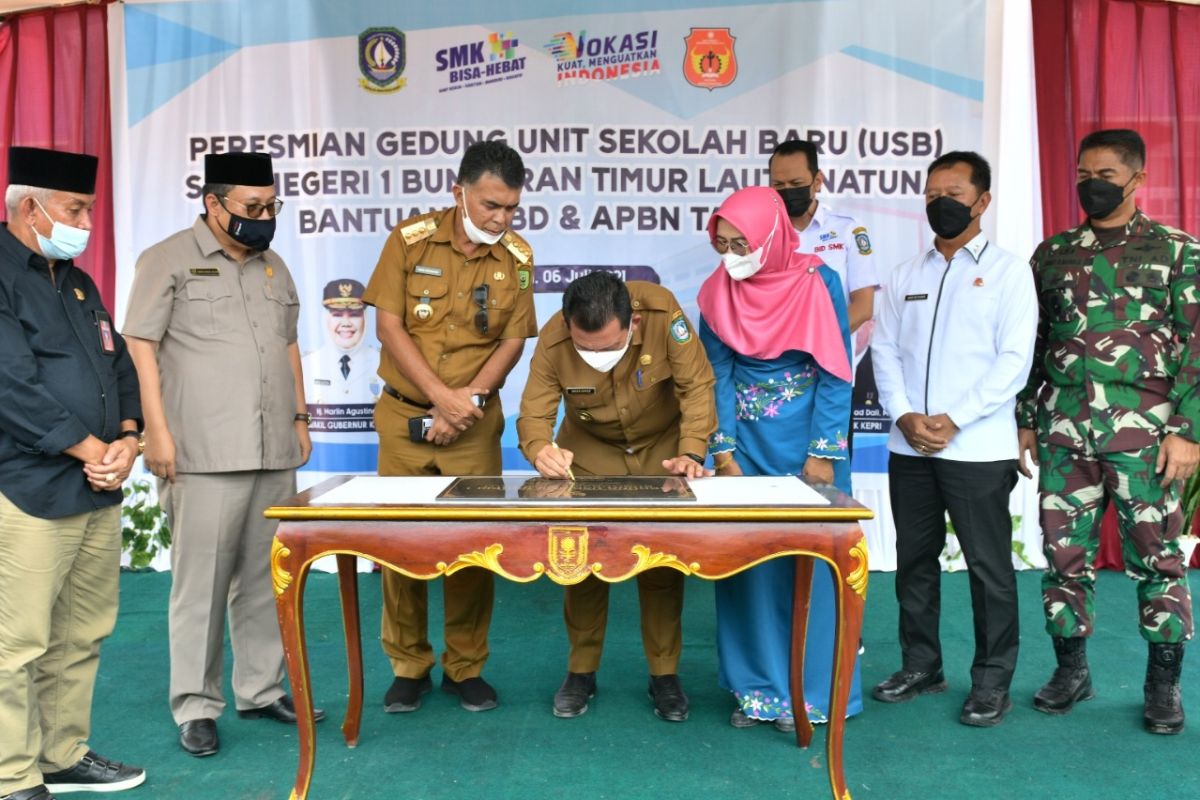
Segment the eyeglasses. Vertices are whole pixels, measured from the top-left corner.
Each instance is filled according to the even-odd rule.
[[[480,307],[474,317],[474,322],[478,331],[483,334],[487,334],[489,330],[488,315],[488,306],[489,288],[486,283],[474,288],[473,293],[474,302]]]
[[[284,204],[284,201],[277,199],[268,204],[254,203],[247,204],[227,196],[217,195],[218,199],[224,209],[229,211],[224,202],[225,200],[229,200],[242,206],[245,210],[248,217],[252,219],[260,218],[264,210],[267,212],[268,217],[273,218],[277,216]]]
[[[719,254],[723,254],[728,251],[732,251],[735,255],[744,256],[750,252],[750,247],[748,242],[743,238],[728,241],[720,237],[715,237],[712,242],[713,247]]]

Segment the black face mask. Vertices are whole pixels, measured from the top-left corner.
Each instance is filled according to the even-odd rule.
[[[1124,189],[1132,182],[1133,178],[1124,185],[1117,185],[1100,178],[1091,178],[1077,183],[1077,191],[1082,208],[1090,219],[1104,219],[1112,215],[1125,199]]]
[[[226,231],[234,240],[252,250],[257,251],[264,251],[269,248],[276,229],[276,220],[273,216],[266,219],[250,219],[230,213],[230,219]]]
[[[784,188],[776,190],[784,202],[789,217],[800,217],[805,215],[812,201],[812,184],[807,186]]]
[[[971,207],[946,196],[942,196],[927,204],[926,208],[927,216],[930,226],[937,236],[944,240],[951,240],[956,238],[968,228],[972,221]]]

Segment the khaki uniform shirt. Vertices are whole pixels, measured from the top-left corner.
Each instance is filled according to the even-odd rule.
[[[124,335],[159,342],[158,359],[165,415],[176,446],[176,469],[182,472],[216,472],[297,468],[302,460],[294,423],[296,407],[294,378],[288,356],[288,346],[296,341],[299,303],[294,282],[284,262],[272,250],[249,256],[243,265],[225,254],[201,215],[194,225],[147,249],[139,256],[123,329]]]
[[[561,312],[552,317],[540,333],[531,364],[517,425],[520,448],[530,462],[551,440],[561,399],[567,406],[557,437],[558,445],[574,452],[574,462],[594,475],[662,475],[661,461],[687,453],[703,456],[707,451],[707,440],[717,427],[713,371],[699,340],[671,292],[655,284],[633,280],[628,285],[634,314],[641,314],[641,322],[633,333],[628,351],[610,373],[600,373],[586,364],[576,350]]]
[[[388,237],[363,297],[364,302],[400,317],[406,330],[434,373],[450,388],[467,387],[495,351],[501,339],[534,337],[537,331],[532,289],[532,251],[523,239],[510,231],[493,246],[480,245],[468,259],[453,242],[455,206],[443,210],[415,217],[397,226]],[[385,347],[380,360],[379,376],[399,393],[420,403],[429,399],[405,376]],[[480,308],[475,299],[475,289],[486,285],[488,332],[480,332],[475,321]]]

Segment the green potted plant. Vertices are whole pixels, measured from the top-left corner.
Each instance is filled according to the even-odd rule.
[[[129,557],[129,570],[146,570],[159,552],[170,547],[171,535],[164,511],[150,492],[151,486],[147,480],[132,480],[123,488],[124,498],[122,509],[122,547]]]

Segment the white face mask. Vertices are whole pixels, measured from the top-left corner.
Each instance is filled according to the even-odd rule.
[[[733,280],[740,281],[748,279],[762,268],[761,256],[764,248],[760,248],[745,255],[737,255],[730,251],[722,254],[723,265]]]
[[[770,233],[762,246],[755,250],[744,255],[738,255],[729,250],[722,255],[723,264],[732,279],[736,281],[743,281],[749,278],[762,269],[763,265],[762,258],[764,251],[773,238],[778,226],[778,218],[777,216]]]
[[[43,236],[34,229],[37,241],[43,256],[50,260],[68,260],[78,257],[85,249],[89,239],[90,231],[66,225],[53,219],[46,211],[39,201],[35,197],[35,202],[44,215],[52,222],[51,236],[47,238]]]
[[[471,219],[467,210],[467,196],[465,186],[463,192],[463,205],[462,205],[464,228],[469,240],[477,244],[493,245],[504,235],[504,231],[494,234],[486,231],[476,226]]]
[[[598,372],[605,373],[611,371],[624,356],[630,345],[633,327],[631,323],[628,332],[626,342],[621,349],[613,351],[588,351],[575,347],[578,353],[585,363]]]

